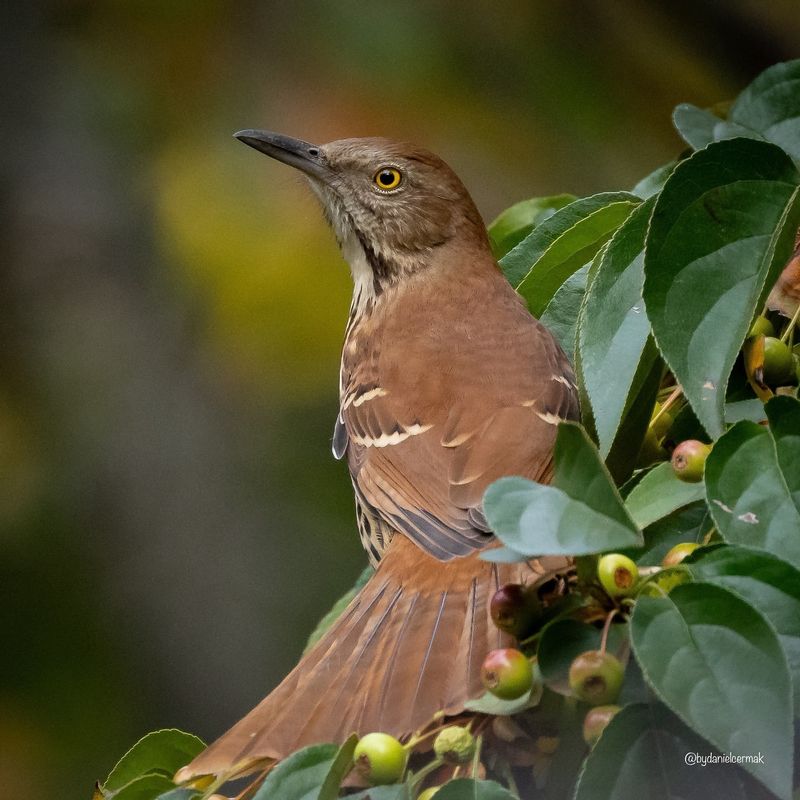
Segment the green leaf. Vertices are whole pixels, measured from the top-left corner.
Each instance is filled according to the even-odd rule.
[[[737,97],[728,114],[728,125],[722,124],[716,134],[717,138],[733,135],[747,135],[762,138],[779,146],[791,156],[796,162],[800,163],[800,59],[774,65],[763,72]]]
[[[318,796],[317,800],[335,800],[339,795],[339,791],[342,781],[352,766],[354,750],[359,740],[358,736],[354,733],[345,741],[339,749],[331,765]]]
[[[632,530],[582,502],[573,500],[564,491],[552,486],[544,486],[522,478],[503,478],[491,484],[484,497],[484,509],[491,528],[501,540],[517,553],[527,557],[538,555],[583,555],[637,545],[639,539]]]
[[[175,789],[175,785],[171,778],[156,772],[138,776],[107,796],[116,800],[153,800],[164,793]]]
[[[762,753],[764,763],[746,763],[742,766],[782,799],[791,796],[793,744],[791,680],[785,656],[775,633],[760,614],[734,593],[704,582],[679,585],[663,598],[639,596],[631,621],[631,639],[634,652],[648,683],[658,696],[693,729],[722,751],[745,757]]]
[[[703,483],[690,483],[677,479],[669,462],[663,462],[648,472],[629,494],[625,502],[628,511],[638,527],[645,528],[654,522],[691,503],[705,498],[705,487]]]
[[[725,404],[724,418],[726,424],[732,424],[744,420],[749,420],[755,422],[760,422],[767,419],[762,400],[755,399],[742,400],[734,402],[729,402]]]
[[[629,479],[636,464],[649,424],[664,372],[664,365],[651,335],[647,340],[640,362],[634,377],[620,424],[605,463],[617,485],[623,484]],[[579,379],[579,385],[584,385]]]
[[[572,202],[576,199],[574,195],[565,194],[555,196],[534,198],[522,201],[513,205],[501,213],[487,228],[495,258],[500,259],[530,233],[534,227],[550,217],[559,209]]]
[[[515,796],[501,785],[491,780],[477,780],[465,778],[448,781],[437,791],[435,796],[437,800],[518,800]]]
[[[705,470],[707,501],[717,528],[726,541],[765,549],[800,567],[800,469],[797,458],[797,418],[798,401],[785,397],[772,399],[765,408],[771,423],[770,428],[746,421],[738,422],[717,442],[707,460]],[[780,414],[787,407],[794,413]]]
[[[504,700],[495,696],[488,691],[477,698],[465,702],[464,706],[466,710],[493,716],[511,716],[536,705],[537,697],[541,696],[542,687],[541,683],[522,696],[514,700]]]
[[[792,251],[795,232],[800,222],[800,176],[786,154],[776,146],[746,138],[713,143],[677,166],[656,201],[646,242],[644,298],[657,344],[703,426],[714,439],[722,434],[726,385],[739,349],[767,288],[773,283]]]
[[[176,729],[164,729],[147,734],[134,745],[120,760],[112,770],[103,786],[105,792],[113,792],[128,784],[136,778],[147,774],[158,773],[171,779],[178,769],[186,765],[206,747],[203,741],[195,736]],[[174,787],[170,780],[170,788]]]
[[[800,164],[800,59],[774,65],[760,74],[738,97],[730,107],[725,120],[710,112],[689,104],[681,104],[673,112],[673,121],[680,134],[694,149],[699,150],[712,142],[738,137],[747,137],[776,144]]]
[[[715,127],[721,122],[721,118],[709,111],[688,103],[684,103],[677,106],[673,112],[673,123],[681,136],[694,150],[700,150],[715,140]]]
[[[597,450],[580,425],[572,422],[560,422],[554,450],[554,462],[553,485],[562,490],[575,501],[582,501],[624,526],[640,541],[639,533],[629,515],[620,496],[600,458]]]
[[[651,198],[634,210],[613,236],[600,261],[581,310],[578,332],[578,346],[581,351],[582,380],[591,404],[600,453],[603,458],[608,455],[623,416],[636,373],[651,330],[642,299],[642,288],[644,280],[644,243],[648,223],[655,201]]]
[[[737,594],[760,612],[773,625],[788,661],[793,683],[795,715],[800,715],[800,571],[776,556],[744,547],[719,546],[712,550],[704,552],[694,561],[690,560],[686,564],[696,580],[721,586]]]
[[[574,359],[576,330],[580,308],[584,298],[590,264],[587,264],[569,277],[556,292],[541,315],[540,320],[554,336],[572,362]]]
[[[631,190],[634,195],[644,200],[660,192],[664,184],[674,169],[678,162],[674,161],[658,168],[637,183],[635,187]]]
[[[564,619],[549,625],[542,635],[537,652],[537,657],[542,677],[549,689],[565,695],[571,695],[568,678],[569,669],[572,662],[577,656],[587,651],[599,649],[602,636],[601,630],[589,624],[573,619]],[[613,625],[609,630],[607,648],[624,663],[628,652],[627,625]]]
[[[613,718],[588,756],[579,775],[575,800],[637,800],[641,798],[657,798],[661,800],[710,800],[715,797],[730,800],[753,800],[747,777],[730,764],[710,763],[705,766],[687,764],[687,755],[709,756],[709,746],[661,704],[636,704],[625,707]]]
[[[311,745],[294,753],[282,761],[270,772],[262,785],[253,797],[253,800],[317,800],[321,789],[335,761],[338,750],[337,746],[332,744]]]
[[[341,597],[319,622],[308,638],[306,645],[304,649],[304,653],[311,649],[323,636],[339,617],[355,596],[374,573],[374,569],[368,565],[362,572],[351,589]]]
[[[573,202],[536,227],[532,232],[500,260],[500,264],[509,281],[526,300],[533,315],[539,317],[555,293],[568,277],[588,262],[640,201],[632,194],[619,192],[599,194]]]
[[[581,427],[574,423],[562,422],[559,426],[555,448],[553,485],[546,486],[521,478],[503,478],[489,486],[484,497],[484,511],[492,529],[506,546],[525,556],[558,554],[581,555],[640,545],[641,536],[626,511],[623,502],[597,452]]]
[[[794,398],[786,396],[777,396],[770,400],[765,408],[771,431],[775,441],[779,465],[788,490],[796,508],[800,509],[800,401]]]

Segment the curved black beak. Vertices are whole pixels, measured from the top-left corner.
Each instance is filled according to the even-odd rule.
[[[298,169],[311,177],[326,181],[330,172],[321,153],[320,147],[304,141],[272,132],[249,129],[236,132],[233,136],[253,148],[275,159]]]

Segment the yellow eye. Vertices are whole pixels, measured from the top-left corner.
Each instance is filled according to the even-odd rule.
[[[373,178],[375,185],[380,189],[386,191],[392,190],[396,188],[400,185],[402,178],[401,172],[392,167],[385,167],[376,172]]]

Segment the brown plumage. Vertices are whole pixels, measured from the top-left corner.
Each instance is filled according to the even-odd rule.
[[[456,714],[481,691],[479,669],[486,652],[508,641],[490,622],[487,600],[503,582],[539,582],[566,566],[564,559],[538,559],[525,564],[493,565],[479,558],[480,550],[494,544],[480,505],[487,485],[502,475],[520,475],[541,481],[549,480],[557,421],[577,416],[574,381],[567,359],[548,332],[531,317],[494,262],[479,213],[459,180],[441,159],[418,148],[380,139],[348,140],[317,146],[269,133],[249,131],[237,135],[246,143],[307,173],[353,271],[355,286],[342,357],[340,381],[340,410],[334,434],[334,454],[347,460],[354,486],[361,537],[377,572],[326,635],[262,703],[178,774],[181,781],[197,775],[242,773],[305,745],[380,730],[402,737],[427,724],[436,713]]]

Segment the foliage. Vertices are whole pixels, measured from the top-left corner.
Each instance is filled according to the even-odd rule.
[[[575,358],[583,422],[559,424],[552,485],[544,486],[519,478],[503,478],[488,488],[483,502],[486,516],[503,547],[483,554],[487,559],[509,561],[550,554],[577,556],[566,599],[518,644],[536,664],[534,689],[517,701],[476,700],[471,708],[508,721],[525,717],[549,733],[523,739],[529,759],[478,749],[474,762],[436,793],[443,800],[512,798],[534,786],[547,798],[625,798],[792,797],[800,672],[800,404],[793,378],[784,386],[766,386],[757,373],[758,359],[740,357],[753,321],[792,250],[800,219],[800,60],[768,69],[732,104],[726,118],[685,105],[675,110],[675,125],[695,152],[645,178],[632,193],[612,192],[574,200],[564,196],[536,199],[514,206],[489,227],[502,269],[535,313],[566,321],[558,333]],[[295,753],[272,770],[255,797],[334,797],[351,762],[353,739],[340,748],[323,744]],[[587,705],[576,702],[569,672],[575,656],[598,649],[626,669],[617,713],[590,751],[579,736]],[[638,562],[640,578],[627,594],[611,598],[596,579],[596,556],[620,550]],[[713,443],[702,480],[679,481],[666,460],[675,443],[693,437]],[[416,798],[434,764],[412,767],[404,784],[365,790],[353,796],[376,799]],[[683,541],[702,545],[677,565],[659,566],[666,552]],[[796,321],[771,314],[778,335],[792,345]],[[166,774],[144,758],[125,780]],[[102,790],[102,797],[122,797],[111,777]]]
[[[151,800],[155,797],[163,797],[167,800],[186,800],[200,793],[190,789],[176,789],[172,779],[176,772],[204,749],[205,745],[198,737],[173,729],[151,732],[138,741],[119,761],[104,782],[96,787],[93,800]]]

